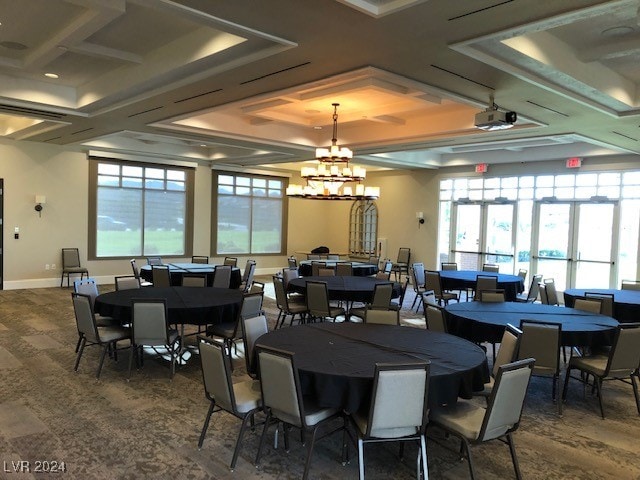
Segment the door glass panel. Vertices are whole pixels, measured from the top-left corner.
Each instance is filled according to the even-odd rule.
[[[540,211],[538,239],[538,262],[537,273],[542,274],[544,278],[554,278],[557,290],[565,290],[567,280],[567,255],[569,242],[570,224],[570,204],[544,204],[540,205]]]
[[[486,263],[497,263],[500,267],[500,272],[507,273],[513,272],[513,253],[513,222],[514,206],[510,204],[499,205],[487,204],[486,243],[486,251],[489,255],[486,256]],[[500,255],[500,253],[509,255],[510,256]]]
[[[481,205],[457,205],[456,232],[455,242],[456,260],[459,269],[464,270],[478,270],[480,258],[480,245]]]
[[[622,200],[621,205],[620,233],[618,259],[617,263],[618,267],[618,279],[615,283],[619,289],[622,279],[635,279],[640,277],[637,271],[638,253],[638,241],[640,238],[640,200],[632,199],[627,200]]]
[[[612,234],[614,206],[611,202],[606,204],[579,204],[577,235],[577,253],[576,258],[577,264],[575,284],[576,288],[608,288],[611,267],[612,243]]]

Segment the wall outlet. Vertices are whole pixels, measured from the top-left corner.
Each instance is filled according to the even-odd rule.
[[[51,270],[56,270],[56,264],[51,264]]]
[[[45,264],[45,270],[50,270],[50,266],[49,264]]]

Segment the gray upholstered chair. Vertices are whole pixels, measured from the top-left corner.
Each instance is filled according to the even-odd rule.
[[[237,257],[227,257],[229,256],[225,257],[223,261],[223,265],[234,267],[238,266],[237,265]]]
[[[369,410],[354,412],[350,418],[357,435],[357,442],[360,480],[365,480],[364,445],[368,443],[417,441],[419,445],[419,456],[417,478],[428,478],[426,443],[426,429],[428,422],[428,405],[429,363],[410,363],[406,364],[375,364],[373,387]],[[402,399],[399,405],[398,399]]]
[[[581,356],[571,356],[567,367],[562,398],[566,400],[567,390],[569,379],[573,378],[585,383],[585,376],[571,377],[571,370],[578,370],[584,374],[591,375],[595,379],[594,384],[598,398],[601,415],[604,419],[604,412],[602,398],[602,383],[606,380],[619,380],[632,385],[638,412],[640,416],[640,396],[637,383],[640,382],[640,375],[638,369],[640,365],[640,323],[625,323],[619,325],[616,331],[612,347],[606,355],[600,354]]]
[[[545,304],[547,305],[549,304],[549,300],[547,296],[546,286],[543,282],[538,284],[539,289],[539,293],[541,302],[541,304]]]
[[[527,274],[528,274],[528,270],[524,269],[519,269],[518,273],[517,275],[522,278],[523,282],[527,281],[526,280]]]
[[[501,303],[506,301],[505,290],[503,289],[494,289],[490,290],[488,289],[484,289],[480,291],[480,296],[479,300],[482,302],[493,303]]]
[[[473,392],[473,394],[487,397],[491,394],[499,368],[504,365],[515,361],[518,350],[519,343],[522,332],[517,328],[510,324],[508,324],[505,328],[501,339],[500,346],[493,364],[491,376],[488,382],[484,384],[484,389],[481,391]]]
[[[482,271],[487,272],[499,273],[499,265],[495,264],[485,263],[484,265],[483,263]]]
[[[410,281],[409,276],[406,276],[405,281],[402,287],[401,293],[399,297],[391,300],[389,307],[392,309],[401,310],[403,306],[406,293]]]
[[[257,352],[260,374],[263,406],[267,413],[265,424],[261,437],[255,462],[257,468],[259,465],[269,427],[275,423],[281,422],[298,428],[312,436],[307,439],[308,445],[303,480],[308,478],[315,442],[319,439],[333,433],[346,429],[346,417],[337,409],[319,407],[311,396],[303,396],[301,391],[300,380],[293,353],[259,346]],[[319,427],[339,417],[345,418],[340,426],[329,429],[321,436],[316,439]],[[284,432],[285,450],[289,451],[288,429],[285,425]],[[343,448],[343,460],[346,460],[346,449]]]
[[[255,364],[254,348],[256,340],[262,335],[268,333],[268,322],[265,314],[255,316],[246,318],[241,317],[240,320],[244,350],[244,354],[247,374],[254,378],[257,374],[257,370]]]
[[[425,313],[426,327],[428,330],[440,332],[447,333],[447,326],[444,312],[442,308],[438,306],[427,304],[424,309]]]
[[[336,262],[335,275],[338,276],[353,276],[353,267],[351,263],[349,262],[338,262],[337,264]]]
[[[246,293],[250,294],[264,292],[265,288],[265,283],[259,281],[253,280],[255,281],[252,281],[250,286]]]
[[[209,262],[209,257],[207,256],[192,256],[191,263],[198,264],[208,264]]]
[[[519,327],[521,331],[520,340],[517,359],[535,358],[536,362],[533,371],[533,375],[537,376],[548,377],[552,379],[552,401],[557,404],[559,414],[562,415],[562,403],[560,400],[559,384],[560,370],[560,357],[562,325],[559,323],[541,321],[529,319],[521,319]]]
[[[458,295],[452,292],[444,292],[442,288],[440,272],[436,271],[431,271],[427,270],[425,273],[425,290],[432,290],[441,305],[443,302],[446,306],[450,300],[458,300]]]
[[[337,316],[345,315],[345,309],[341,307],[333,307],[329,305],[328,288],[326,282],[310,281],[306,281],[306,298],[308,315],[313,319],[322,321],[329,318],[335,321]]]
[[[308,311],[308,309],[303,297],[296,299],[290,299],[285,290],[284,283],[284,279],[274,275],[273,280],[276,302],[279,311],[275,326],[276,329],[283,326],[287,317],[290,317],[290,324],[291,326],[296,316],[299,316],[299,322],[303,323],[305,317]]]
[[[115,276],[114,279],[115,287],[117,291],[122,290],[137,289],[141,288],[138,278],[133,275],[125,275],[121,276]]]
[[[545,290],[547,298],[548,305],[559,305],[559,301],[556,288],[555,283],[553,278],[544,279]]]
[[[400,321],[399,310],[388,310],[390,309],[383,310],[371,308],[366,308],[364,315],[364,323],[369,324],[397,325],[399,325]]]
[[[77,328],[80,337],[80,341],[73,371],[77,371],[85,346],[90,345],[98,345],[103,347],[98,368],[95,377],[99,379],[107,351],[112,348],[115,353],[117,350],[117,342],[131,339],[131,332],[129,328],[118,326],[110,326],[98,327],[96,323],[96,319],[94,315],[90,296],[73,292],[72,299]]]
[[[151,265],[152,273],[152,279],[153,287],[171,287],[171,280],[169,266],[167,265]]]
[[[198,443],[198,450],[202,447],[212,414],[222,410],[242,420],[241,426],[237,437],[231,462],[230,469],[234,470],[242,445],[242,440],[249,421],[254,421],[255,414],[261,410],[261,395],[259,382],[248,377],[234,382],[232,376],[228,357],[224,354],[222,345],[198,335],[198,343],[205,394],[210,403],[208,411],[201,432]]]
[[[297,258],[294,256],[290,256],[287,260],[288,264],[288,268],[293,268],[297,269],[298,267]]]
[[[63,282],[65,275],[67,278],[67,287],[70,287],[70,275],[79,274],[81,280],[85,275],[89,278],[89,273],[87,268],[81,266],[78,248],[62,248],[62,270],[60,286],[61,288],[63,286]]]
[[[207,287],[207,278],[205,274],[190,273],[186,273],[182,275],[181,282],[182,287]]]
[[[441,265],[441,270],[444,271],[454,271],[458,270],[458,266],[457,263],[453,262],[442,262]]]
[[[349,311],[349,318],[352,322],[354,316],[364,320],[365,311],[368,309],[389,310],[393,293],[393,283],[389,282],[387,283],[378,283],[374,285],[372,301],[369,305],[367,305],[356,307],[352,307]]]
[[[95,279],[86,276],[84,279],[78,279],[74,281],[74,292],[89,296],[92,310],[94,309],[95,300],[99,293]],[[118,321],[111,317],[104,316],[94,313],[97,327],[110,326],[116,326],[120,325]],[[81,336],[80,334],[76,348],[76,354],[80,345]]]
[[[229,288],[231,279],[232,266],[228,265],[217,265],[215,268],[213,282],[212,286],[218,288]]]
[[[131,355],[129,361],[128,381],[131,377],[131,372],[134,358],[136,358],[140,367],[143,362],[143,346],[152,347],[155,352],[155,347],[165,347],[170,355],[170,379],[173,379],[178,348],[179,333],[170,327],[167,320],[167,308],[165,299],[145,299],[132,299],[132,332]]]
[[[147,263],[147,264],[151,266],[158,265],[163,265],[163,262],[161,257],[159,256],[148,256],[150,257],[146,257]]]
[[[542,281],[543,275],[539,274],[533,276],[531,284],[527,292],[516,296],[515,301],[518,302],[534,303],[537,299],[539,292],[539,285]]]
[[[133,275],[137,278],[139,282],[141,287],[146,287],[151,286],[154,284],[151,282],[146,281],[141,278],[139,270],[137,266],[136,259],[134,258],[130,260],[130,262],[131,266]]]
[[[252,285],[253,279],[255,273],[256,265],[256,261],[251,259],[247,261],[243,273],[239,289],[243,291],[243,292],[247,292]]]
[[[588,299],[598,299],[601,304],[600,313],[609,317],[613,317],[614,313],[614,294],[594,292],[585,292],[584,297]]]
[[[470,444],[478,444],[495,439],[500,439],[509,445],[511,455],[516,478],[522,479],[512,435],[519,427],[524,402],[535,360],[530,358],[500,366],[495,381],[487,406],[483,407],[474,402],[460,399],[454,404],[432,409],[430,413],[430,425],[435,425],[460,438],[467,454],[470,476],[474,479],[474,472]]]
[[[404,274],[409,276],[409,265],[411,253],[411,249],[407,247],[400,247],[399,249],[397,258],[395,263],[393,263],[391,272],[392,271],[395,275],[396,282]]]
[[[640,280],[622,280],[621,285],[621,289],[624,290],[640,290]]]
[[[601,313],[602,307],[602,300],[597,298],[576,297],[578,298],[575,298],[573,307],[574,309],[594,313]]]
[[[492,275],[477,275],[476,280],[475,294],[474,299],[479,301],[482,290],[497,290],[497,277]]]
[[[338,254],[327,254],[327,255],[326,259],[332,261],[339,261],[340,259],[340,255]]]
[[[424,292],[426,287],[425,284],[426,281],[424,264],[420,262],[417,262],[412,264],[409,270],[410,275],[413,288],[415,295],[412,305],[411,309],[415,308],[419,309],[422,301],[422,292]]]

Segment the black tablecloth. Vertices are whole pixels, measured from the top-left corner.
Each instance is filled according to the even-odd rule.
[[[478,275],[489,276],[497,276],[497,289],[505,289],[505,296],[508,301],[514,301],[519,293],[524,292],[524,283],[522,278],[516,275],[500,274],[492,272],[465,270],[444,270],[440,272],[442,287],[445,290],[456,290],[475,289],[477,278]]]
[[[190,324],[201,325],[212,324],[235,319],[238,313],[243,295],[239,290],[204,287],[170,287],[166,288],[148,287],[147,288],[123,290],[106,293],[98,296],[95,301],[95,311],[100,314],[118,319],[122,324],[131,322],[131,304],[133,298],[162,298],[166,300],[167,304],[169,322],[173,324]]]
[[[370,400],[375,363],[409,363],[416,360],[431,360],[431,377],[429,385],[429,406],[447,403],[455,403],[458,397],[470,398],[474,390],[481,390],[490,375],[485,352],[476,345],[451,335],[409,327],[382,325],[320,323],[279,329],[259,337],[256,344],[273,347],[293,352],[300,374],[303,392],[312,396],[323,407],[340,408],[353,413]],[[401,409],[402,398],[397,399]]]
[[[622,322],[635,322],[640,321],[640,291],[628,290],[606,289],[569,289],[564,292],[564,300],[566,306],[571,307],[574,305],[575,298],[584,296],[585,292],[612,294],[614,295],[613,317]]]
[[[352,264],[353,270],[353,276],[367,276],[374,275],[378,270],[377,265],[359,262],[347,262]],[[312,261],[301,261],[298,269],[301,276],[312,276]],[[337,263],[348,263],[346,262],[342,262],[322,260],[320,261],[324,263],[329,267],[334,268]]]
[[[370,303],[373,297],[374,286],[378,283],[387,283],[390,281],[369,277],[347,276],[312,276],[308,277],[302,277],[291,280],[288,285],[288,290],[291,292],[306,294],[306,280],[327,282],[329,297],[332,300],[337,300]],[[393,289],[392,298],[396,298],[400,296],[403,287],[398,283],[394,283]]]
[[[505,326],[509,323],[517,327],[522,319],[530,319],[553,322],[562,324],[562,344],[566,346],[597,346],[610,344],[618,322],[614,318],[570,308],[542,304],[509,302],[497,303],[479,302],[475,301],[451,304],[445,307],[449,332],[475,342],[482,342],[486,341],[496,343],[500,342]]]
[[[211,264],[183,263],[172,263],[167,264],[169,267],[171,286],[182,286],[182,275],[186,273],[205,274],[207,278],[207,285],[212,287],[213,281],[215,265]],[[231,272],[230,289],[239,288],[241,281],[241,273],[239,267],[233,267]],[[150,264],[140,267],[140,276],[148,282],[152,282],[152,273]]]

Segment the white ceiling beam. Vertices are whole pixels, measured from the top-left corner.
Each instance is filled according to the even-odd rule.
[[[68,47],[68,50],[80,54],[100,58],[114,59],[130,63],[139,64],[143,63],[143,57],[140,55],[125,51],[111,48],[88,42],[81,42],[73,46]]]

